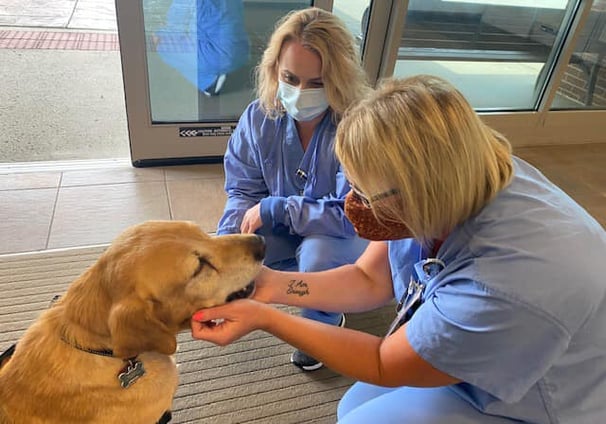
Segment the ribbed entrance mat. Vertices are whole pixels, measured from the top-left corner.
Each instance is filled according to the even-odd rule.
[[[97,33],[69,31],[0,30],[0,49],[40,49],[63,50],[113,51],[119,50],[118,35],[115,33]]]
[[[227,347],[218,347],[206,342],[192,340],[188,331],[179,335],[179,351],[177,355],[180,377],[180,384],[173,405],[173,423],[210,423],[215,424],[248,423],[335,423],[337,402],[353,382],[325,368],[309,373],[302,372],[288,362],[292,348],[278,339],[263,332],[255,332]],[[65,291],[70,282],[94,262],[103,250],[103,246],[0,256],[0,352],[16,341],[43,309],[47,308],[52,297]],[[393,307],[386,307],[375,312],[347,315],[347,327],[358,329],[378,335],[385,332],[393,315]],[[294,314],[298,311],[294,308],[283,308]]]

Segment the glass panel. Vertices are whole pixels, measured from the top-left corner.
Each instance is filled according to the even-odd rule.
[[[572,0],[410,0],[403,34],[394,72],[395,76],[408,76],[418,74],[432,74],[445,78],[458,87],[476,109],[485,110],[534,110],[547,72],[550,68],[572,9],[577,2]]]
[[[284,1],[276,2],[256,0],[143,0],[143,6],[152,123],[206,122],[236,121],[247,104],[254,98],[252,72],[259,60],[277,20],[290,10],[309,7],[312,1]]]
[[[606,109],[606,0],[596,0],[587,20],[579,35],[579,39],[576,45],[553,103],[553,109]]]
[[[365,26],[368,19],[368,13],[370,2],[370,0],[333,0],[333,13],[345,22],[345,24],[355,37],[359,44],[361,51],[366,30]]]

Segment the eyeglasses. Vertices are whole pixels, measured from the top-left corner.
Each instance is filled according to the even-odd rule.
[[[399,189],[391,189],[372,196],[368,197],[358,188],[354,184],[350,183],[351,190],[353,194],[365,207],[371,209],[372,203],[395,195],[399,193]]]

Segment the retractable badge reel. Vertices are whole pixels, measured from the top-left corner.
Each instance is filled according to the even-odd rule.
[[[396,317],[391,324],[386,336],[393,334],[398,329],[411,318],[414,313],[421,303],[421,299],[427,283],[430,279],[434,278],[437,274],[445,268],[444,262],[437,258],[429,258],[421,261],[414,264],[407,290],[402,296],[396,307]]]

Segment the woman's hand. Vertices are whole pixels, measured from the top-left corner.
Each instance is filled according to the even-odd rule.
[[[211,308],[201,310],[195,313],[191,320],[191,333],[193,338],[208,341],[216,344],[220,346],[225,346],[253,331],[264,327],[265,318],[272,307],[250,299],[243,299],[231,302],[227,304]]]
[[[260,203],[258,203],[246,211],[243,218],[240,229],[241,233],[245,234],[249,234],[253,233],[259,229],[263,224],[260,212]]]

